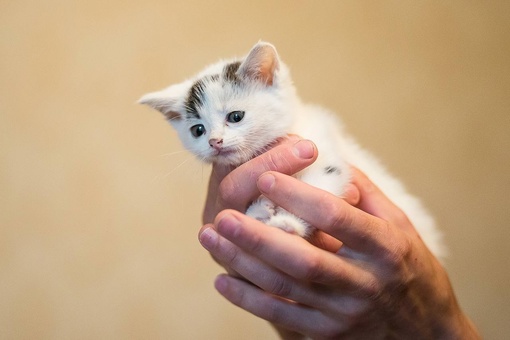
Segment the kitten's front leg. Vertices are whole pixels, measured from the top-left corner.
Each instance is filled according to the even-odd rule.
[[[246,212],[246,216],[247,215],[265,223],[269,221],[276,213],[276,208],[275,204],[264,196],[260,196],[259,198],[250,205]]]
[[[276,213],[267,223],[268,225],[279,228],[289,233],[298,235],[304,238],[306,238],[312,234],[314,230],[312,226],[300,218],[292,214],[281,207],[276,207]]]
[[[253,202],[247,210],[245,214],[273,227],[276,227],[292,234],[296,234],[302,237],[307,237],[313,232],[313,228],[301,219],[280,207],[276,207],[275,204],[264,196],[260,196],[257,200]]]

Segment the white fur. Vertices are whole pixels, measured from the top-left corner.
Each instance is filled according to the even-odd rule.
[[[337,117],[321,107],[303,104],[296,94],[287,68],[280,60],[273,46],[260,41],[243,60],[237,74],[243,82],[243,87],[228,82],[215,80],[210,76],[221,75],[225,66],[233,61],[222,61],[208,67],[194,78],[143,97],[140,102],[151,106],[172,117],[169,121],[177,131],[184,146],[203,161],[238,165],[265,151],[277,138],[293,133],[314,141],[319,151],[319,156],[315,163],[296,175],[300,180],[341,197],[351,175],[349,164],[356,166],[368,175],[396,205],[406,213],[432,252],[438,256],[443,255],[444,249],[441,236],[432,218],[417,199],[407,193],[402,184],[388,173],[374,157],[364,150],[349,136],[345,133]],[[313,229],[308,223],[275,205],[265,197],[260,197],[247,210],[247,214],[268,224],[305,237],[309,236]],[[185,106],[191,86],[198,80],[203,80],[204,90],[202,104],[196,109],[201,118],[186,118]],[[226,122],[226,114],[240,109],[246,112],[244,119],[237,123]],[[208,144],[211,138],[223,139],[223,149],[233,151],[223,155]],[[206,134],[197,138],[190,133],[190,128],[197,124],[204,124]]]

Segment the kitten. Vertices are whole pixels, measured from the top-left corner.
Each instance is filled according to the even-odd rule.
[[[314,164],[295,175],[299,179],[314,186],[340,196],[351,177],[350,163],[364,171],[380,188],[394,202],[407,214],[432,252],[438,256],[442,255],[441,235],[437,230],[432,219],[417,199],[407,193],[401,183],[389,175],[374,157],[361,148],[354,140],[343,131],[336,117],[322,108],[302,103],[296,93],[287,68],[280,59],[274,46],[265,42],[258,42],[243,60],[221,61],[206,68],[195,77],[157,92],[147,94],[140,99],[140,103],[149,105],[163,113],[170,123],[177,131],[184,146],[204,162],[227,164],[237,166],[262,153],[277,139],[291,133],[313,141],[319,150],[319,156]],[[306,222],[262,196],[247,209],[246,214],[267,224],[304,237],[310,236],[314,229]]]

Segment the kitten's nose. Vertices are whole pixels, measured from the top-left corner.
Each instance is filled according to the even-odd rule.
[[[209,145],[215,149],[219,150],[220,149],[222,148],[223,140],[224,139],[210,139],[209,141]]]

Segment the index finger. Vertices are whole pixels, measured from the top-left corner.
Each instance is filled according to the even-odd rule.
[[[263,194],[277,205],[306,221],[315,227],[338,239],[350,248],[364,254],[374,254],[387,249],[390,244],[389,240],[393,239],[392,231],[388,222],[352,206],[340,198],[326,191],[311,186],[292,177],[273,172],[269,172],[262,175],[258,181],[259,188]]]

